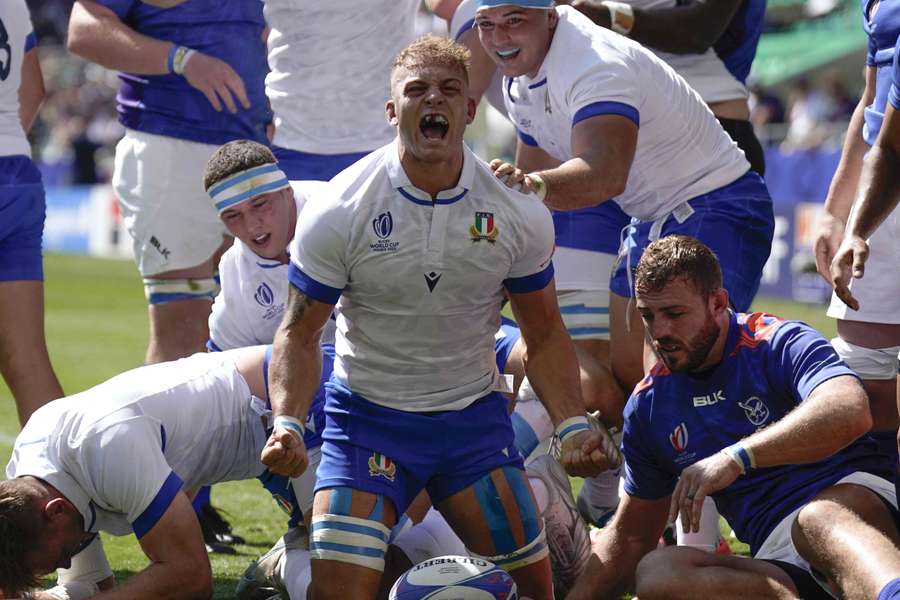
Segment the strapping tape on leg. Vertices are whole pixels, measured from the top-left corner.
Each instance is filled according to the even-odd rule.
[[[213,277],[197,279],[166,279],[144,278],[145,295],[149,304],[155,305],[178,301],[203,299],[208,300],[213,300],[219,291],[218,281]]]
[[[332,560],[357,565],[380,571],[384,570],[384,558],[387,548],[390,531],[380,520],[383,514],[384,498],[379,495],[368,519],[349,516],[353,490],[344,486],[330,489],[329,513],[312,517],[310,543],[310,555],[311,559]]]
[[[888,380],[896,378],[898,374],[898,353],[900,353],[900,346],[876,349],[863,347],[848,342],[839,337],[835,337],[831,342],[840,358],[862,379],[883,380]]]
[[[510,553],[491,556],[482,556],[470,552],[472,555],[489,561],[508,572],[515,570],[540,561],[547,557],[549,553],[546,543],[546,536],[545,531],[543,528],[536,538],[524,546]]]

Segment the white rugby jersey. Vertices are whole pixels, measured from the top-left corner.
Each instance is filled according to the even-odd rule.
[[[732,75],[711,46],[702,54],[675,54],[648,48],[670,65],[697,91],[705,102],[711,103],[737,99],[747,99],[749,94],[745,86]],[[621,0],[637,9],[648,10],[660,8],[672,8],[679,4],[678,0]]]
[[[461,175],[457,187],[439,193],[436,201],[412,185],[400,163],[396,141],[367,156],[331,180],[335,199],[305,206],[291,248],[290,281],[313,299],[337,304],[335,377],[352,391],[377,404],[408,411],[458,410],[500,386],[495,359],[493,335],[499,327],[503,287],[517,294],[544,288],[552,279],[553,226],[550,214],[537,197],[510,190],[492,175],[490,168],[466,147]]]
[[[105,531],[119,536],[134,533],[139,537],[148,532],[162,516],[179,490],[224,481],[246,479],[259,475],[264,469],[259,457],[267,437],[261,418],[266,405],[254,398],[232,360],[231,353],[201,353],[175,362],[151,365],[128,371],[84,392],[49,403],[35,412],[18,436],[5,474],[9,478],[30,475],[50,483],[77,507],[84,518],[86,531]]]
[[[22,67],[24,54],[35,46],[36,40],[25,0],[3,0],[0,4],[0,155],[6,156],[19,155],[31,156],[30,145],[22,128],[19,113],[19,90],[22,79]]]
[[[640,44],[595,24],[570,6],[558,6],[559,21],[546,58],[535,77],[504,78],[504,92],[507,110],[525,144],[537,145],[556,158],[564,161],[572,158],[571,131],[575,124],[587,118],[608,114],[621,115],[640,125],[636,150],[624,193],[614,199],[627,214],[643,220],[653,220],[666,214],[685,201],[729,184],[749,170],[749,163],[700,97],[672,68]]]
[[[214,301],[208,323],[210,332],[209,349],[217,351],[262,344],[271,344],[284,312],[288,295],[288,265],[260,257],[239,240],[235,239],[234,243],[223,255],[219,263],[220,291]],[[308,181],[292,181],[298,216],[306,201],[324,190],[328,182]],[[323,332],[322,343],[334,343],[334,326],[331,320]]]
[[[268,39],[268,60],[270,71],[266,79],[266,91],[275,115],[276,133],[272,144],[288,149],[317,154],[339,154],[371,151],[388,143],[396,133],[386,120],[384,107],[389,95],[389,73],[394,56],[415,38],[415,19],[420,0],[265,0],[264,12],[270,31]]]

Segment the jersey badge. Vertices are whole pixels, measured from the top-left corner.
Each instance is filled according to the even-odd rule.
[[[469,231],[472,242],[478,242],[484,240],[491,244],[494,244],[499,234],[499,229],[495,226],[494,215],[490,212],[476,212],[474,224],[470,227]]]
[[[368,459],[369,474],[372,478],[380,476],[392,482],[395,480],[396,472],[396,466],[391,459],[381,454],[376,452]]]
[[[254,298],[259,305],[265,308],[271,306],[274,302],[274,294],[269,286],[264,282],[259,285],[254,295]]]
[[[399,247],[399,242],[392,241],[390,238],[393,228],[393,219],[390,210],[377,216],[372,222],[372,228],[378,240],[370,245],[370,249],[374,252],[396,252]]]
[[[682,422],[677,426],[669,436],[669,440],[674,449],[679,453],[683,453],[687,448],[689,438],[688,435],[688,431],[686,425]]]
[[[747,418],[754,426],[759,427],[766,423],[770,415],[770,411],[760,398],[753,396],[738,403],[744,411]]]

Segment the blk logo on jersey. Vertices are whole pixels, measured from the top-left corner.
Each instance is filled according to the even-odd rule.
[[[430,294],[434,290],[439,281],[443,274],[432,271],[432,272],[424,275]]]
[[[693,406],[696,407],[711,406],[725,400],[724,392],[721,389],[713,393],[701,396],[697,396],[693,397]]]
[[[399,242],[395,242],[389,239],[393,229],[393,219],[390,210],[379,215],[372,222],[372,227],[374,232],[378,239],[375,243],[370,244],[370,250],[374,252],[396,252],[399,247]]]
[[[469,231],[473,242],[478,242],[484,240],[491,244],[494,244],[499,234],[499,230],[495,225],[493,212],[475,212],[475,223],[470,227]]]
[[[746,416],[753,425],[759,427],[766,423],[770,416],[770,411],[760,398],[754,396],[738,403],[740,407],[744,410]]]
[[[376,477],[380,476],[393,482],[395,480],[396,472],[396,466],[391,459],[379,453],[374,453],[368,460],[369,475],[372,477]]]
[[[681,453],[685,451],[688,445],[688,431],[686,426],[682,421],[669,436],[669,440],[674,449],[678,452]]]
[[[254,298],[259,305],[265,307],[271,307],[274,301],[274,295],[270,287],[264,282],[259,285],[254,296]]]

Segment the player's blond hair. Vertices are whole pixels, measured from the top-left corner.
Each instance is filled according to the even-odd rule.
[[[722,274],[719,262],[715,254],[702,242],[692,237],[681,235],[671,235],[652,242],[644,251],[636,269],[634,279],[636,294],[659,292],[669,283],[677,279],[683,278],[693,285],[695,289],[706,297],[722,287]]]
[[[397,54],[392,63],[391,73],[392,77],[399,67],[412,68],[426,66],[439,66],[451,68],[460,72],[468,84],[468,68],[471,57],[470,51],[464,46],[446,37],[427,34],[415,40]]]
[[[243,139],[229,142],[217,149],[207,162],[203,176],[204,189],[208,190],[217,183],[233,174],[255,167],[270,164],[277,163],[277,159],[269,148],[255,141]]]
[[[39,581],[27,563],[27,554],[35,548],[40,537],[40,521],[38,499],[31,491],[31,486],[21,478],[0,482],[0,591],[8,598],[16,597],[22,592],[38,587]]]

